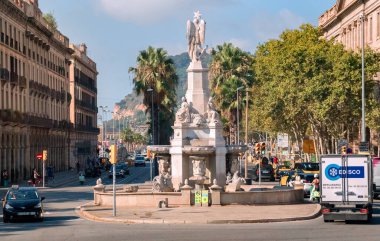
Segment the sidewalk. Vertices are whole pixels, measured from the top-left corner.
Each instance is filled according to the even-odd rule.
[[[54,179],[47,180],[45,187],[49,187],[54,188],[63,186],[71,183],[78,182],[78,175],[76,171],[64,171],[60,172],[54,173]],[[0,186],[0,190],[3,189],[7,190],[11,185],[29,186],[27,185],[29,185],[27,180],[23,180],[18,183],[11,183],[10,182],[9,187],[4,187]],[[37,186],[38,187],[42,187],[42,182]]]
[[[276,205],[266,206],[256,206],[234,205],[214,207],[198,207],[152,208],[120,208],[116,210],[116,217],[112,217],[112,207],[97,206],[89,203],[76,210],[80,215],[85,218],[96,221],[135,224],[211,224],[234,223],[253,223],[280,222],[302,220],[312,219],[319,216],[321,208],[319,204]]]

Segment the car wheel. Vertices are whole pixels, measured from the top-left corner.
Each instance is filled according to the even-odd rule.
[[[8,215],[4,214],[3,215],[3,221],[4,223],[8,223],[10,220]]]

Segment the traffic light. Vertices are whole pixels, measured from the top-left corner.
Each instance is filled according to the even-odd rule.
[[[255,153],[256,155],[260,154],[260,150],[261,146],[260,148],[260,143],[256,143],[255,146]]]
[[[115,145],[111,145],[110,147],[110,151],[109,156],[110,154],[110,158],[109,160],[111,164],[116,164],[117,162],[117,146]]]
[[[261,145],[261,154],[264,155],[265,155],[266,151],[266,146],[265,142],[262,142]]]
[[[341,154],[343,155],[347,154],[347,146],[342,146],[341,149]]]
[[[43,150],[43,155],[42,160],[45,161],[47,160],[48,156],[47,150]]]
[[[151,159],[151,152],[149,148],[147,150],[147,158]]]

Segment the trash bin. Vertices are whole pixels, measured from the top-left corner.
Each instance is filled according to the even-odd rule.
[[[245,185],[252,185],[252,179],[250,178],[245,178]]]

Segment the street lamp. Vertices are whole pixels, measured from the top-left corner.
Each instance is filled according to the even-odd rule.
[[[365,120],[365,57],[365,49],[364,51],[365,45],[365,35],[364,31],[365,17],[364,12],[360,15],[359,19],[361,20],[362,28],[362,116],[361,135],[361,141],[364,142],[366,141],[366,134],[365,125],[366,127]]]
[[[156,144],[155,143],[154,128],[154,112],[153,103],[154,105],[153,100],[153,96],[154,90],[151,88],[147,89],[148,92],[151,92],[151,113],[152,111],[151,115],[152,121],[151,119],[152,125],[152,145]]]
[[[154,90],[151,88],[147,89],[148,92],[151,92],[151,99],[152,103],[151,107],[152,115],[151,113],[152,119],[152,145],[156,144],[155,143],[154,138],[154,119],[153,102],[153,96]],[[150,158],[150,166],[151,182],[153,179],[153,158]]]
[[[103,155],[104,157],[104,148],[105,150],[104,146],[106,138],[106,125],[105,123],[106,119],[104,117],[104,112],[105,114],[108,108],[108,106],[99,106],[100,109],[102,109],[102,116],[101,114],[102,118],[103,130],[102,143]]]
[[[240,136],[239,129],[239,90],[241,90],[245,87],[243,86],[241,86],[236,89],[237,95],[237,142],[238,146],[240,143],[240,139],[239,134]]]

